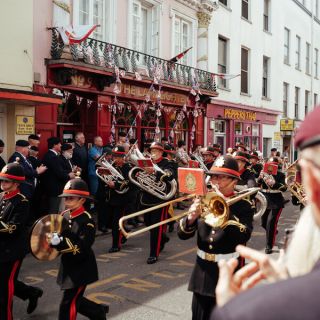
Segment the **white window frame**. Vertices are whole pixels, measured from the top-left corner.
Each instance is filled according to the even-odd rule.
[[[250,21],[250,0],[241,0],[241,18],[243,18],[245,20]],[[244,1],[246,3],[248,8],[247,7],[248,11],[248,16],[247,18],[243,16],[242,12],[243,10],[243,5]]]
[[[300,89],[299,87],[295,87],[294,96],[294,117],[295,119],[299,119],[299,112],[300,112],[299,108],[300,100],[299,102],[300,98]]]
[[[318,73],[319,69],[318,71],[319,65],[318,67],[319,57],[319,49],[315,48],[314,49],[314,77],[317,78],[318,78],[318,74],[319,75]]]
[[[188,47],[192,47],[192,50],[189,51],[186,57],[187,57],[187,65],[194,67],[196,66],[196,56],[197,48],[196,44],[197,34],[197,28],[198,24],[196,19],[188,16],[182,13],[177,10],[173,9],[172,12],[171,34],[172,35],[171,46],[171,57],[173,57],[179,53],[175,53],[175,23],[176,19],[184,20],[184,21],[190,25],[191,29],[189,42]],[[176,62],[182,64],[181,61]]]
[[[226,38],[221,35],[218,35],[218,71],[219,73],[222,72],[219,67],[222,66],[224,66],[219,63],[219,57],[220,55],[219,50],[220,46],[219,44],[220,40],[224,41],[225,43],[225,63],[224,67],[225,67],[224,73],[228,73],[229,71],[229,39]],[[218,85],[219,87],[228,89],[229,85],[229,81],[224,79],[219,78],[218,81]]]
[[[288,102],[289,96],[289,84],[285,82],[283,82],[283,115],[284,117],[288,117],[288,106],[289,100]]]
[[[305,58],[306,56],[305,63],[306,61],[305,67],[306,69],[305,70],[306,74],[310,75],[311,73],[310,56],[311,58],[311,44],[307,42],[306,43],[306,49]]]
[[[162,8],[161,1],[151,0],[128,0],[128,15],[127,22],[128,20],[127,39],[127,44],[128,48],[133,49],[133,4],[139,4],[140,8],[144,7],[151,11],[149,13],[149,24],[147,38],[147,49],[144,53],[155,56],[161,56],[160,48],[161,26],[161,20]],[[158,38],[156,42],[155,42],[157,47],[153,47],[152,34],[153,36],[153,28],[152,23],[156,17],[158,21],[158,30],[157,34]],[[139,50],[134,49],[138,51],[142,51],[142,45],[140,42],[139,46]],[[154,17],[154,11],[157,10],[157,15],[158,16]],[[140,36],[140,41],[143,39]]]
[[[295,54],[296,52],[296,58],[295,67],[297,70],[301,70],[301,40],[300,36],[296,35],[296,49]]]
[[[249,95],[250,93],[250,49],[244,46],[241,46],[240,57],[240,65],[241,69],[240,82],[240,90],[241,94]],[[246,50],[247,52],[247,70],[242,69],[242,49]],[[247,92],[242,91],[242,72],[246,72],[247,76]]]
[[[264,0],[263,18],[263,30],[265,31],[270,32],[270,0]],[[267,22],[267,29],[266,26],[266,20]],[[266,11],[267,8],[267,13]]]
[[[104,8],[103,19],[105,23],[104,26],[99,27],[102,34],[102,38],[101,41],[107,41],[105,42],[115,43],[116,39],[116,16],[117,6],[118,0],[103,0]],[[80,24],[80,0],[73,0],[73,6],[72,21],[75,26]],[[88,0],[89,6],[89,24],[93,24],[93,6],[94,0]]]
[[[306,90],[305,91],[305,108],[304,112],[305,110],[305,115],[307,115],[308,111],[309,113],[310,105],[310,91]]]
[[[289,65],[290,63],[290,29],[289,29],[285,27],[284,30],[284,54],[283,59],[284,63]],[[287,51],[287,58],[285,55],[285,51]]]
[[[269,98],[270,92],[269,91],[270,83],[269,85],[270,79],[270,58],[266,56],[263,56],[263,67],[262,88],[262,97],[265,98]],[[264,89],[265,89],[265,95],[264,93]],[[265,84],[266,88],[264,88],[264,87]],[[265,67],[266,65],[266,69],[265,71]],[[265,72],[266,70],[266,74],[265,76]]]

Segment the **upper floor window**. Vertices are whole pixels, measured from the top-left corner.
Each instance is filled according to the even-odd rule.
[[[269,95],[269,90],[268,86],[269,78],[269,68],[270,58],[264,56],[263,59],[263,71],[262,88],[262,96],[264,97],[268,97]]]
[[[270,27],[269,14],[270,0],[264,0],[264,8],[263,25],[264,23],[263,27],[265,31],[270,31]]]
[[[131,24],[132,28],[129,28],[129,33],[131,33],[131,45],[132,49],[156,56],[160,55],[159,54],[159,5],[154,5],[146,1],[142,1],[134,0],[132,4]]]
[[[247,20],[249,20],[249,0],[242,0],[242,17],[246,19]]]
[[[299,104],[300,88],[296,87],[295,88],[295,102],[294,115],[295,119],[298,119],[299,117]]]
[[[288,115],[288,96],[289,84],[284,82],[283,85],[283,117],[287,117]]]
[[[192,23],[189,21],[181,17],[177,16],[175,16],[174,21],[174,54],[176,55],[186,50],[187,49],[192,46]],[[191,65],[192,63],[192,51],[189,51],[180,61],[179,63],[187,65]]]
[[[309,110],[309,100],[310,92],[306,90],[305,91],[305,114],[306,116]]]
[[[247,48],[243,48],[242,46],[241,51],[241,93],[249,93],[249,81],[248,77],[249,59],[249,51]]]
[[[318,78],[318,65],[319,51],[316,47],[314,50],[314,74],[315,78]]]
[[[314,106],[317,106],[318,102],[318,96],[315,92],[314,95],[314,102],[313,100]]]
[[[228,41],[224,38],[219,36],[218,42],[219,40],[218,47],[218,73],[227,73],[227,49]],[[227,83],[225,79],[219,78],[218,82],[219,86],[225,88],[227,87]]]
[[[315,15],[318,19],[319,17],[319,0],[315,0]]]
[[[226,6],[228,6],[228,0],[220,0],[218,1]]]
[[[306,43],[306,73],[309,74],[310,74],[310,49],[311,47],[309,43]]]
[[[297,34],[296,39],[296,57],[295,68],[299,70],[300,70],[301,66],[300,65],[300,60],[301,44],[301,39]]]
[[[290,48],[290,30],[286,28],[284,28],[284,63],[289,64],[290,58],[289,60]]]

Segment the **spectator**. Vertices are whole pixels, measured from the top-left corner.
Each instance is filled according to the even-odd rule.
[[[38,159],[39,150],[38,147],[34,146],[30,146],[29,151],[29,156],[27,158],[30,163],[31,163],[33,168],[35,169],[41,166],[41,162],[40,159]]]
[[[93,142],[93,146],[89,149],[88,154],[88,171],[89,181],[90,191],[92,195],[95,195],[97,191],[98,187],[98,178],[96,174],[96,168],[95,164],[96,162],[101,156],[103,152],[103,141],[101,137],[99,136],[95,136]]]
[[[227,147],[227,155],[232,156],[233,154],[233,148],[229,147],[228,149]]]
[[[61,155],[59,155],[59,159],[60,159],[63,171],[67,174],[68,174],[71,172],[75,172],[76,167],[74,166],[72,162],[73,150],[73,146],[69,143],[64,143],[61,147]]]
[[[164,145],[169,144],[168,139],[169,138],[163,137],[161,139],[161,144]]]
[[[74,165],[80,168],[81,168],[81,178],[86,181],[88,181],[88,152],[87,148],[85,144],[85,137],[83,133],[84,132],[77,132],[75,136],[75,142],[73,152],[72,161]]]
[[[271,151],[270,158],[272,157],[276,157],[277,152],[277,148],[273,148],[269,151]]]
[[[6,164],[3,158],[0,156],[0,172],[2,169]],[[4,144],[3,140],[0,139],[0,154],[3,153],[4,148],[5,144]]]
[[[186,145],[184,141],[183,140],[179,140],[178,143],[178,149],[176,155],[176,160],[178,164],[179,167],[188,167],[188,163],[189,157],[187,152],[186,151]]]
[[[39,148],[40,141],[40,137],[38,135],[32,134],[30,136],[29,134],[28,141],[30,146],[34,146],[38,148]]]
[[[129,148],[130,147],[128,142],[127,141],[127,134],[124,132],[119,132],[118,135],[118,143],[117,141],[116,145],[121,146],[123,146],[125,148],[125,152],[128,152]]]

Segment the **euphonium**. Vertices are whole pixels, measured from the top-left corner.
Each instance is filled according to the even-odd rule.
[[[143,190],[162,200],[168,200],[172,198],[175,194],[177,189],[177,184],[174,179],[168,182],[162,181],[157,180],[156,175],[148,173],[137,165],[139,160],[146,160],[146,159],[137,147],[132,147],[129,151],[127,157],[128,162],[135,166],[129,171],[129,180]],[[160,172],[164,175],[167,173],[160,168],[160,167],[153,163],[153,167],[155,171]]]
[[[298,170],[297,167],[297,160],[296,161],[290,165],[286,171],[286,183],[290,191],[299,201],[299,202],[305,206],[307,204],[305,191],[302,184],[301,183],[297,181],[296,176]]]
[[[125,180],[121,173],[113,167],[112,163],[109,163],[106,159],[105,161],[104,156],[102,156],[96,163],[96,165],[100,166],[96,169],[96,173],[99,178],[104,182],[107,184],[108,182],[115,181],[125,183]],[[120,190],[115,190],[118,194],[122,194],[126,193],[129,189],[129,187],[127,187]]]

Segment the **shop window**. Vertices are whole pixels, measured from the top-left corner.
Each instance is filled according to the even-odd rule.
[[[251,134],[251,125],[250,124],[246,124],[245,127],[245,134]]]
[[[172,142],[176,145],[179,140],[183,140],[184,141],[188,144],[188,119],[186,114],[182,112],[178,112],[180,113],[174,113],[170,114],[169,119],[170,132],[173,127],[174,137]],[[187,144],[187,149],[188,149],[188,145]]]
[[[119,105],[116,112],[116,142],[118,139],[118,134],[121,130],[122,131],[128,132],[131,127],[133,131],[129,133],[132,134],[127,137],[131,138],[135,138],[136,136],[136,130],[135,121],[136,113],[134,109],[129,105],[124,105],[126,104],[119,103]]]
[[[81,114],[80,110],[81,110],[80,106],[86,103],[85,99],[82,100],[81,105],[79,102],[79,105],[75,95],[70,95],[66,102],[60,105],[59,104],[58,113],[58,123],[73,124],[79,124],[81,121]]]
[[[215,123],[215,133],[225,133],[226,131],[226,122],[223,120],[216,120]]]
[[[235,146],[239,143],[242,143],[243,142],[243,138],[241,137],[235,137],[235,142],[234,146]]]
[[[259,132],[260,126],[256,124],[252,124],[252,136],[256,136],[257,137],[259,136]]]
[[[243,124],[239,122],[235,122],[235,135],[242,135],[243,133],[242,126]]]
[[[251,137],[249,136],[244,136],[244,144],[247,148],[248,149],[250,150],[251,149],[250,145],[251,147]]]
[[[259,141],[259,137],[257,136],[253,136],[252,139],[252,151],[258,151],[258,150],[260,151]]]

